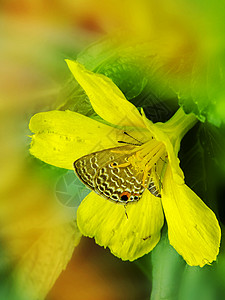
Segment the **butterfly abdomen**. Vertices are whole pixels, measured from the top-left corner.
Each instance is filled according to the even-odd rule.
[[[147,189],[152,193],[150,194],[152,194],[157,197],[161,198],[161,196],[160,192],[156,186],[153,180],[151,179]]]

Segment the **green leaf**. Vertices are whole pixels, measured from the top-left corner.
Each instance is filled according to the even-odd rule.
[[[177,299],[177,295],[181,278],[185,265],[185,263],[181,256],[179,255],[169,243],[167,236],[165,233],[158,244],[152,252],[152,287],[151,300],[162,300],[166,299],[169,300],[173,300]]]
[[[108,77],[121,89],[125,96],[128,100],[133,98],[140,94],[145,86],[147,82],[147,69],[141,63],[141,59],[140,55],[135,48],[124,44],[119,44],[117,39],[106,38],[95,43],[79,54],[77,60],[81,63],[88,69],[97,73],[101,73]]]
[[[61,90],[57,101],[56,109],[64,111],[67,110],[73,111],[85,115],[89,117],[95,116],[96,114],[94,111],[88,98],[84,91],[79,85],[73,76],[70,75],[70,77]]]
[[[181,282],[177,299],[180,300],[197,300],[202,299],[211,300],[224,299],[225,291],[225,282],[224,278],[225,270],[225,263],[223,239],[222,238],[222,243],[219,256],[216,262],[209,266],[204,266],[203,268],[186,266],[182,276]],[[222,231],[224,234],[224,227],[222,227]]]
[[[186,112],[193,112],[198,117],[200,121],[205,122],[206,120],[212,124],[219,127],[221,124],[225,123],[225,87],[225,79],[224,75],[225,61],[223,56],[219,57],[213,57],[210,59],[205,61],[203,65],[198,62],[195,63],[192,70],[192,75],[189,82],[188,80],[183,87],[181,86],[177,88],[177,90],[179,97],[179,102]]]
[[[171,85],[178,94],[180,100],[180,104],[186,112],[192,112],[203,122],[207,121],[216,126],[221,126],[225,121],[225,78],[224,74],[225,70],[225,45],[224,41],[225,31],[224,21],[225,17],[224,2],[219,0],[215,2],[211,1],[196,0],[190,8],[191,16],[187,21],[192,35],[192,39],[188,51],[182,53],[183,59],[177,64],[177,79],[170,78]],[[179,72],[183,65],[186,66],[187,71]]]
[[[138,41],[123,42],[127,40],[119,35],[113,37],[107,37],[94,43],[84,50],[78,55],[76,60],[85,66],[87,69],[97,73],[100,73],[110,78],[121,90],[125,95],[125,97],[138,107],[147,107],[155,121],[165,121],[175,112],[178,106],[177,96],[174,91],[170,88],[167,81],[159,80],[157,70],[160,65],[157,56],[151,53],[151,45]],[[96,115],[92,108],[89,100],[84,92],[77,83],[74,78],[70,78],[60,93],[58,100],[58,109],[63,110],[69,109],[90,117],[95,117]],[[161,114],[166,107],[167,113],[167,117],[162,117]]]
[[[111,59],[106,63],[102,64],[97,70],[97,72],[103,74],[111,79],[123,92],[126,98],[129,100],[137,96],[142,92],[144,88],[147,83],[147,77],[144,70],[138,65],[137,58],[133,57],[132,53],[128,53],[128,56],[121,54]]]
[[[179,156],[181,162],[180,164],[185,176],[185,181],[188,186],[195,191],[200,198],[217,214],[223,223],[225,220],[225,215],[223,207],[223,196],[219,194],[222,187],[223,189],[225,182],[225,156],[224,152],[225,146],[225,136],[223,128],[218,128],[208,123],[199,123],[186,134],[182,141]]]
[[[107,37],[105,38],[100,40],[92,44],[77,55],[77,61],[84,65],[88,70],[94,71],[110,58],[116,55],[117,55],[119,47],[118,42],[117,44],[116,38]]]
[[[201,299],[208,300],[222,299],[218,289],[217,288],[215,273],[214,268],[210,266],[206,266],[202,268],[198,267],[194,267],[186,266],[182,279],[178,300],[197,300]]]
[[[207,199],[206,203],[216,212],[219,217],[219,219],[224,225],[225,223],[224,196],[225,178],[225,129],[223,125],[220,129],[215,127],[210,124],[206,124],[200,127],[199,138],[201,146],[204,151],[204,160],[205,166],[204,168],[206,172],[205,180],[207,187],[207,197],[204,199]]]
[[[225,125],[220,128],[215,127],[210,124],[206,124],[203,126],[201,126],[199,138],[202,146],[206,152],[211,158],[220,170],[225,172],[225,151],[224,153],[225,145]]]
[[[179,107],[177,101],[177,99],[171,95],[171,97],[169,97],[168,93],[165,93],[162,89],[160,95],[155,89],[154,93],[152,87],[149,82],[142,92],[136,97],[131,100],[131,101],[135,106],[139,108],[143,108],[146,116],[149,119],[155,123],[156,122],[165,122],[170,119],[177,110]]]
[[[148,254],[147,254],[140,258],[134,261],[134,262],[143,273],[149,280],[151,283],[152,279],[152,268],[151,253],[150,253]]]
[[[154,55],[150,54],[150,48],[149,44],[131,41],[130,43],[126,43],[117,36],[114,39],[110,38],[106,38],[95,43],[79,54],[77,60],[85,66],[86,68],[95,72],[103,74],[112,79],[115,84],[120,88],[125,95],[127,99],[131,101],[136,107],[144,107],[146,115],[155,122],[168,120],[178,108],[178,104],[177,97],[174,91],[169,87],[167,82],[160,81],[157,74],[157,69],[159,66],[158,58]]]

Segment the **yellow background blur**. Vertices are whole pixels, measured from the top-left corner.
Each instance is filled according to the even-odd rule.
[[[0,153],[0,243],[1,269],[0,300],[14,300],[5,297],[4,290],[7,284],[12,288],[19,285],[21,299],[31,300],[34,295],[45,295],[59,274],[57,268],[50,281],[46,268],[51,268],[55,263],[51,261],[52,253],[58,251],[55,244],[61,246],[60,251],[68,251],[62,247],[67,241],[63,239],[66,233],[74,239],[74,244],[79,242],[80,236],[75,226],[70,232],[67,225],[73,221],[73,210],[58,205],[54,193],[54,187],[49,180],[40,175],[39,169],[30,161],[29,152],[29,134],[28,125],[30,117],[37,112],[50,109],[58,97],[59,91],[68,78],[68,72],[64,59],[69,57],[74,58],[76,54],[105,33],[118,27],[122,19],[122,11],[118,11],[113,3],[101,6],[101,1],[24,0],[5,0],[0,3],[0,137],[1,144]],[[149,284],[137,266],[128,263],[124,263],[114,257],[107,251],[95,245],[94,240],[82,239],[65,271],[61,275],[47,297],[50,300],[96,300],[143,299],[148,298]],[[74,246],[68,243],[71,256]],[[57,259],[59,266],[61,257]],[[26,289],[30,289],[27,294]]]

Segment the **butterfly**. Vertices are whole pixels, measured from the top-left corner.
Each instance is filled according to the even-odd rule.
[[[74,163],[74,169],[78,177],[85,185],[98,194],[108,200],[126,205],[126,204],[135,202],[140,200],[146,188],[156,197],[161,197],[160,193],[153,180],[150,172],[145,180],[143,172],[139,172],[130,164],[128,164],[128,160],[131,155],[130,152],[134,149],[135,145],[126,145],[102,150],[84,156],[78,159]]]

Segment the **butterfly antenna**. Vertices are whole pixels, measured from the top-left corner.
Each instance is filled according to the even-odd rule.
[[[136,146],[140,146],[140,144],[136,144],[123,141],[117,141],[118,143],[122,143]]]
[[[144,143],[140,141],[129,134],[125,131],[123,133],[131,138],[135,140],[142,145]]]
[[[161,160],[165,163],[167,163],[165,160],[160,157]]]
[[[161,188],[163,188],[163,182],[162,184],[161,178],[158,173],[156,169],[156,163],[155,166],[155,172],[158,178]],[[163,159],[163,161],[164,161],[164,160]]]

